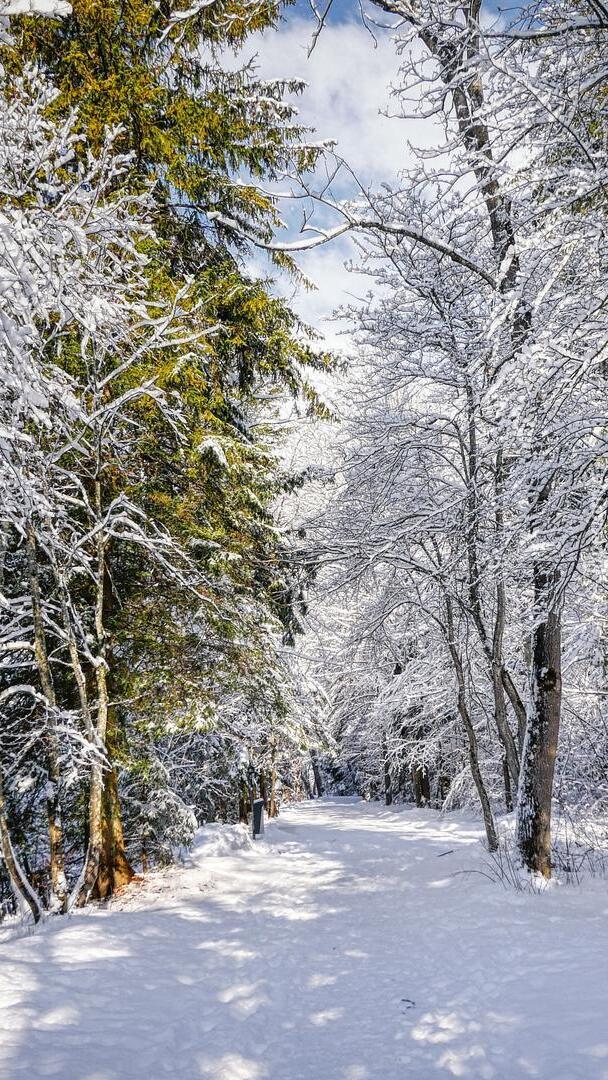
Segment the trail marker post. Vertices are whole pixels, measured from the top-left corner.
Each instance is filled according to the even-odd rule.
[[[264,799],[257,799],[253,801],[253,839],[263,835],[264,831]]]

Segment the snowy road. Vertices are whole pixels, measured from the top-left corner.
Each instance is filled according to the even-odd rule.
[[[0,1076],[5,1079],[53,1077],[63,1080],[395,1080],[472,1077],[488,1080],[608,1080],[608,885],[597,882],[583,890],[556,888],[540,896],[509,892],[478,874],[454,874],[458,870],[484,866],[475,823],[418,810],[389,811],[378,805],[327,800],[286,810],[263,843],[230,850],[231,830],[196,850],[193,867],[159,874],[109,911],[94,910],[52,923],[38,933],[0,944]]]

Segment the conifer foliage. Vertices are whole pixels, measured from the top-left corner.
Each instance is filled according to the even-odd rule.
[[[242,269],[242,246],[214,222],[220,210],[266,237],[274,222],[273,202],[256,185],[286,167],[306,168],[317,157],[282,96],[297,85],[260,82],[251,68],[228,71],[218,53],[278,18],[274,4],[195,4],[186,11],[174,3],[94,4],[82,0],[60,19],[13,18],[3,48],[0,148],[0,207],[1,639],[0,824],[6,887],[35,917],[110,894],[153,860],[167,858],[205,817],[247,815],[252,790],[259,789],[274,807],[286,751],[296,756],[307,737],[289,719],[281,618],[293,588],[270,507],[281,483],[267,424],[286,392],[317,408],[305,369],[325,365],[292,312]]]

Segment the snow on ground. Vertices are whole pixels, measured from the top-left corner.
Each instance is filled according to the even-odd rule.
[[[608,898],[603,881],[581,888],[556,887],[540,894],[510,892],[481,874],[457,872],[485,868],[478,823],[461,817],[334,798],[288,808],[255,846],[239,828],[206,828],[188,866],[158,873],[106,909],[93,908],[66,919],[53,920],[39,931],[0,945],[0,1074],[4,1080],[50,1077],[66,1080],[388,1080],[476,1077],[485,1080],[608,1080]]]

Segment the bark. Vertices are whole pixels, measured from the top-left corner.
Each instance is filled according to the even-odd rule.
[[[489,799],[482,776],[479,764],[477,738],[468,711],[464,694],[459,686],[458,693],[458,710],[466,731],[468,740],[469,760],[471,771],[481,804],[484,823],[489,850],[494,851],[498,849],[498,841],[493,816]]]
[[[61,773],[59,763],[59,747],[56,729],[55,711],[57,706],[53,680],[48,655],[43,617],[35,535],[32,525],[28,522],[26,528],[26,542],[34,634],[34,650],[41,686],[47,702],[44,739],[47,759],[48,779],[45,798],[50,855],[51,910],[64,914],[68,905],[68,890],[65,872],[65,862],[61,805]]]
[[[279,816],[279,807],[277,795],[277,782],[276,759],[276,741],[274,736],[271,737],[271,750],[270,757],[271,761],[270,768],[270,790],[268,804],[268,818],[275,818]]]
[[[454,36],[451,22],[442,38],[429,24],[424,22],[414,6],[404,0],[373,0],[374,4],[385,11],[399,15],[415,29],[420,40],[439,65],[442,81],[451,94],[459,132],[464,146],[471,156],[472,168],[488,215],[496,263],[499,268],[507,256],[511,256],[508,268],[500,282],[500,292],[507,293],[515,286],[519,270],[519,264],[516,254],[511,202],[501,190],[497,176],[488,128],[483,121],[484,101],[483,84],[476,67],[476,61],[479,57],[479,34],[478,29],[481,0],[470,0],[465,10],[468,20],[466,51],[460,35]],[[529,326],[529,314],[524,308],[518,309],[514,317],[513,329],[516,340],[521,345],[521,333],[526,333]]]
[[[452,781],[451,777],[445,774],[441,774],[438,779],[438,794],[440,807],[442,807],[447,797]]]
[[[524,742],[527,717],[526,708],[514,684],[511,676],[508,670],[503,664],[500,670],[501,679],[506,693],[513,708],[517,720],[518,732],[518,742],[520,757],[522,753]]]
[[[418,808],[426,806],[430,803],[430,781],[428,771],[424,766],[415,766],[411,772],[411,776],[415,802]]]
[[[6,814],[3,781],[0,772],[0,848],[13,891],[17,899],[29,907],[35,924],[41,920],[43,913],[41,901],[29,882],[27,877],[20,864],[12,845]]]
[[[276,785],[277,779],[276,770],[273,763],[271,767],[270,780],[270,791],[268,805],[268,816],[270,819],[278,817],[279,813],[278,798],[277,800]]]
[[[95,616],[95,628],[97,643],[97,654],[95,668],[95,681],[97,701],[97,716],[95,736],[98,747],[105,752],[108,720],[107,645],[104,618],[106,599],[105,594],[106,572],[106,540],[103,529],[99,528],[96,541],[97,550]],[[104,767],[101,760],[94,762],[91,768],[88,819],[88,845],[82,882],[78,899],[79,906],[86,904],[93,892],[100,867],[104,840],[103,819]],[[101,518],[102,502],[100,480],[96,478],[94,488],[95,506],[98,522]]]
[[[101,527],[97,534],[96,596],[95,609],[95,631],[97,642],[95,677],[97,700],[97,719],[95,735],[98,751],[106,753],[108,760],[105,766],[101,759],[92,764],[90,781],[88,827],[89,836],[87,853],[78,898],[79,907],[85,905],[90,897],[105,898],[118,888],[128,883],[134,876],[134,871],[126,858],[116,772],[112,760],[116,748],[117,726],[115,710],[111,710],[108,683],[110,657],[106,629],[106,623],[111,603],[111,590],[107,569],[107,540],[104,531]],[[95,506],[98,522],[102,517],[102,494],[100,481],[96,478],[94,489]]]
[[[252,804],[252,799],[251,792],[248,785],[244,783],[240,785],[239,793],[238,806],[239,822],[248,825]]]
[[[57,577],[61,601],[62,619],[67,642],[71,665],[77,689],[80,708],[86,735],[89,741],[95,744],[95,737],[94,726],[89,703],[85,673],[81,663],[70,617],[69,604],[69,593],[62,575],[58,573]]]
[[[2,525],[0,528],[0,591],[4,591],[6,553],[7,555],[9,533],[8,526]]]
[[[439,41],[422,28],[420,38],[441,64],[445,83],[450,86],[459,129],[464,144],[474,158],[474,171],[489,219],[495,259],[499,268],[508,259],[507,268],[500,281],[499,290],[505,296],[517,285],[520,267],[516,250],[510,198],[502,192],[497,178],[488,129],[481,119],[484,106],[483,84],[474,63],[479,53],[479,35],[477,31],[481,0],[471,0],[468,11],[470,32],[467,52],[468,70],[466,75],[460,46]],[[496,719],[513,783],[518,785],[520,766],[518,750],[503,712],[501,683],[510,700],[518,720],[518,731],[522,729],[522,715],[525,711],[511,678],[505,668],[500,650],[492,649],[492,684],[495,697]],[[514,354],[525,344],[531,326],[531,313],[522,295],[516,305],[511,324],[511,343]],[[496,461],[496,528],[499,535],[502,528],[501,498],[503,475],[502,455],[499,450]],[[504,624],[504,588],[499,577],[497,585],[497,609],[496,630],[502,639]]]
[[[267,814],[269,802],[268,796],[267,777],[265,770],[261,769],[259,775],[259,780],[258,784],[260,796],[264,803],[264,809]]]
[[[555,763],[558,745],[561,707],[561,616],[558,607],[553,607],[534,630],[532,641],[531,690],[518,800],[517,840],[520,856],[525,867],[547,878],[551,877],[551,809]],[[549,575],[537,568],[535,572],[535,596],[538,604],[544,604],[559,582],[556,571]]]
[[[315,798],[313,789],[310,782],[309,776],[304,768],[300,773],[302,785],[304,788],[306,795],[309,800]]]
[[[510,813],[513,809],[513,802],[510,772],[506,756],[503,760],[503,777],[505,793],[505,802],[506,810]]]
[[[373,0],[374,4],[383,10],[400,16],[415,29],[421,42],[440,65],[442,80],[452,96],[459,132],[465,147],[472,155],[474,172],[489,220],[495,260],[499,268],[508,256],[508,269],[500,278],[499,291],[505,296],[516,286],[520,268],[515,246],[515,237],[510,198],[501,191],[497,176],[488,127],[482,121],[484,102],[483,84],[475,63],[479,56],[479,35],[478,30],[481,0],[470,0],[465,12],[468,17],[468,40],[465,54],[460,38],[453,39],[453,26],[449,26],[444,41],[422,21],[415,8],[403,0]],[[513,351],[517,352],[525,343],[531,327],[531,316],[522,294],[511,323],[511,339]],[[525,722],[525,709],[507,670],[502,665],[501,676],[505,690],[517,717],[519,729]],[[502,460],[497,460],[497,496],[502,478]]]
[[[501,667],[497,664],[493,664],[491,671],[494,702],[494,714],[500,741],[504,750],[504,759],[510,775],[509,780],[509,787],[517,788],[519,782],[520,768],[520,759],[516,743],[508,723],[505,693],[501,673]]]
[[[503,659],[503,644],[507,613],[506,590],[501,566],[496,573],[495,595],[496,599],[496,608],[491,650],[491,670],[496,722],[505,753],[505,758],[510,775],[509,787],[517,788],[519,782],[520,762],[519,750],[511,731],[508,720],[505,697],[506,692],[514,709],[519,729],[521,713],[525,714],[525,710],[513,683],[506,671]],[[495,513],[495,535],[497,551],[501,550],[503,545],[504,521],[503,505],[504,487],[504,465],[502,448],[496,453],[494,473]],[[505,674],[507,677],[508,688],[505,684]]]
[[[520,760],[517,746],[509,725],[502,676],[503,665],[502,653],[506,615],[506,594],[501,572],[497,571],[495,582],[495,593],[496,605],[493,631],[491,641],[486,625],[481,596],[481,578],[478,559],[478,536],[479,514],[477,490],[477,477],[478,461],[475,416],[475,403],[471,384],[468,378],[466,384],[468,421],[467,472],[468,485],[466,535],[469,603],[473,620],[477,630],[487,663],[492,686],[496,729],[505,754],[513,785],[516,789],[519,781]],[[499,547],[503,528],[502,496],[503,486],[503,466],[502,453],[499,449],[496,456],[494,473],[496,502],[495,519],[495,536]]]
[[[94,888],[100,864],[103,841],[102,824],[102,797],[104,784],[103,773],[103,764],[100,760],[94,762],[91,768],[89,794],[88,817],[88,842],[84,868],[78,891],[77,900],[78,906],[84,906],[88,901]]]
[[[457,702],[458,712],[462,720],[467,736],[470,768],[480,801],[489,851],[495,851],[498,847],[498,840],[490,802],[480,769],[476,734],[468,710],[466,698],[466,687],[463,664],[455,642],[453,610],[450,598],[446,596],[447,632],[447,641],[454,668],[457,684]]]
[[[385,806],[391,806],[393,802],[393,796],[391,775],[386,742],[384,738],[382,747],[383,759],[384,793]]]
[[[92,894],[93,898],[102,900],[107,898],[126,885],[133,879],[135,873],[126,856],[118,787],[118,780],[116,768],[112,765],[105,771],[101,803],[101,828],[102,842],[96,878]],[[110,710],[112,717],[108,740],[108,749],[111,761],[115,751],[116,731],[115,720],[113,716],[114,710]]]
[[[503,644],[507,610],[505,585],[502,570],[498,570],[496,581],[496,611],[492,645],[492,673],[495,704],[499,697],[504,701],[505,692],[516,717],[518,737],[517,744],[512,736],[505,711],[504,728],[506,737],[502,739],[507,763],[510,773],[510,784],[517,790],[519,780],[520,760],[526,721],[526,709],[503,659]],[[503,543],[504,523],[503,502],[505,469],[502,450],[498,449],[495,461],[495,533],[497,550],[501,551]],[[496,711],[502,714],[500,706]]]
[[[324,793],[323,784],[319,767],[317,754],[316,750],[310,750],[310,756],[314,777],[317,794],[318,797],[322,797]]]

